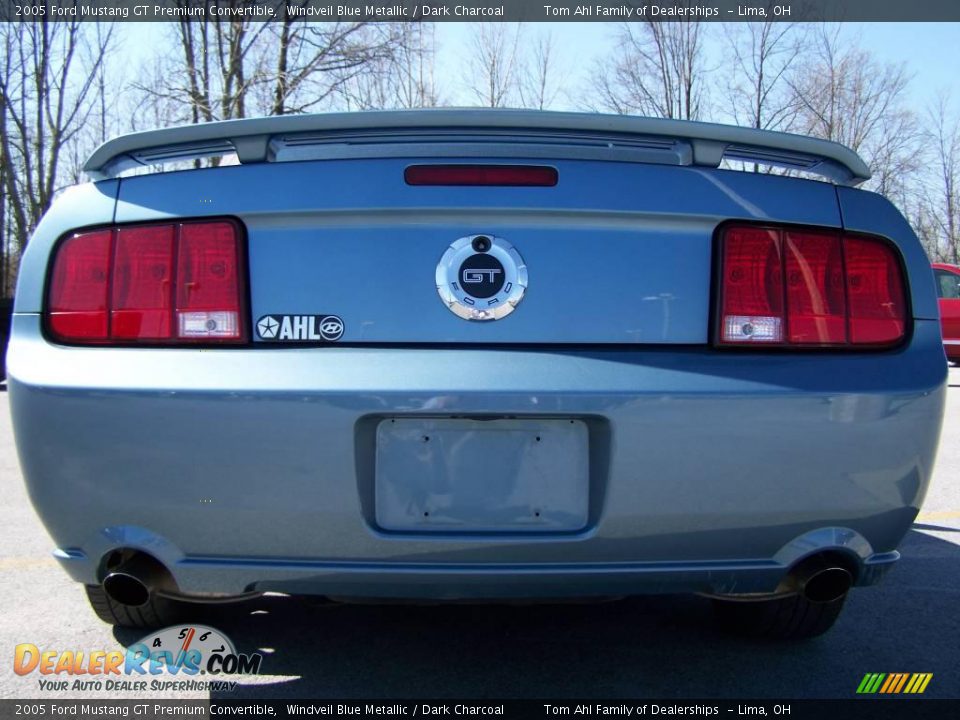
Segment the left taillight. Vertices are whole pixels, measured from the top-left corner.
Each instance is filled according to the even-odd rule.
[[[77,344],[154,344],[239,343],[247,340],[244,306],[246,279],[240,228],[233,220],[216,220],[124,226],[78,233],[66,238],[56,250],[47,293],[46,326],[55,340]]]

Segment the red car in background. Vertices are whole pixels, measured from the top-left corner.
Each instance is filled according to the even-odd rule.
[[[938,263],[934,263],[932,267],[935,275],[937,293],[939,301],[943,340],[947,357],[951,362],[960,363],[960,266]]]

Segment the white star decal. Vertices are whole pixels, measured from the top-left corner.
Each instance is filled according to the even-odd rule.
[[[279,323],[271,316],[265,316],[259,320],[257,326],[260,337],[264,339],[272,339],[276,337],[279,327]]]

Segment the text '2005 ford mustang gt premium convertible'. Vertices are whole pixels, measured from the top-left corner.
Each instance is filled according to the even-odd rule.
[[[85,165],[92,180],[60,196],[36,230],[22,260],[8,360],[10,396],[18,450],[31,499],[57,546],[56,557],[106,621],[135,627],[166,624],[192,604],[268,591],[343,599],[492,600],[602,597],[693,591],[714,597],[719,617],[734,629],[779,637],[812,637],[833,625],[850,587],[876,584],[900,557],[896,549],[919,511],[931,474],[945,402],[946,367],[931,266],[908,223],[886,198],[856,188],[870,173],[856,153],[830,142],[764,131],[670,120],[518,111],[442,110],[294,116],[231,121],[126,135],[103,144]],[[738,171],[737,164],[789,168],[786,174]]]

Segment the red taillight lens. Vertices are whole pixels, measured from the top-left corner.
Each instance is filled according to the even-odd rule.
[[[240,337],[240,315],[239,260],[234,226],[228,222],[218,223],[198,223],[184,224],[181,229],[178,259],[177,302],[178,334],[183,338],[233,339]]]
[[[123,228],[117,231],[114,256],[113,287],[111,309],[111,337],[118,339],[162,340],[171,338],[171,314],[172,310],[174,225]]]
[[[841,347],[851,345],[891,345],[901,340],[906,332],[905,285],[900,264],[893,248],[882,240],[866,237],[844,235],[838,231],[813,231],[754,226],[729,226],[723,231],[720,244],[721,255],[719,343],[729,345],[771,344],[798,347]]]
[[[789,343],[801,345],[842,344],[846,342],[846,306],[841,238],[839,234],[825,234],[789,231],[784,234],[784,244],[786,252],[785,274],[788,338]]]
[[[47,313],[50,332],[59,340],[82,343],[138,342],[170,344],[201,341],[216,342],[241,342],[246,339],[243,309],[244,278],[238,225],[229,221],[197,222],[133,226],[76,234],[63,243],[56,254],[48,295]]]
[[[725,342],[777,343],[783,339],[783,277],[781,245],[777,231],[764,228],[745,227],[731,229],[726,233],[723,260],[722,307],[723,328],[722,336]]]
[[[904,285],[899,265],[892,249],[887,245],[863,238],[847,238],[844,244],[847,273],[847,286],[850,310],[850,341],[855,344],[891,344],[904,336],[906,320]]]
[[[47,308],[50,330],[59,337],[91,342],[105,341],[108,336],[108,300],[110,277],[110,258],[113,233],[107,230],[75,234],[63,242],[58,251],[51,278]]]
[[[468,165],[419,165],[406,167],[404,175],[406,184],[418,186],[532,186],[553,187],[558,183],[558,174],[556,168],[544,166]]]

